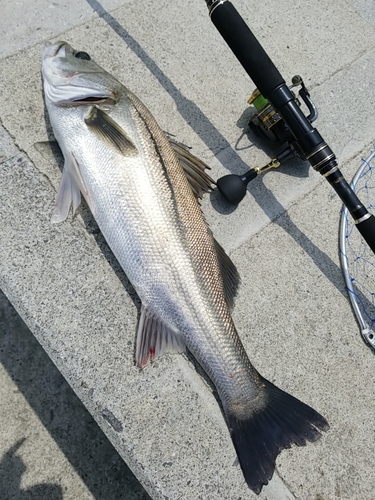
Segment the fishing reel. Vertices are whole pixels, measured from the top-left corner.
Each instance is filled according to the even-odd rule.
[[[287,147],[277,157],[272,159],[269,163],[262,167],[257,166],[251,169],[246,173],[241,175],[229,174],[218,179],[217,186],[223,197],[231,204],[236,205],[244,198],[248,183],[259,175],[271,169],[276,168],[295,156],[303,160],[307,160],[306,156],[286,123],[268,99],[263,96],[260,91],[256,88],[248,100],[249,104],[254,106],[256,112],[248,122],[250,129],[257,135],[276,145],[280,145],[287,144]],[[302,79],[301,76],[297,75],[292,78],[292,84],[289,88],[298,107],[301,107],[301,101],[305,104],[309,112],[306,118],[310,123],[314,122],[318,116],[318,112]],[[293,89],[299,88],[298,97]]]
[[[317,117],[317,111],[301,78],[297,76],[293,78],[292,86],[288,87],[280,73],[250,29],[229,0],[206,0],[211,20],[258,89],[252,96],[251,101],[256,110],[256,115],[251,122],[258,129],[272,137],[276,142],[287,143],[286,149],[264,167],[251,169],[245,175],[230,175],[220,178],[217,183],[219,190],[230,203],[236,205],[245,197],[247,184],[258,175],[267,170],[278,167],[289,159],[296,156],[306,161],[330,183],[354,219],[357,228],[371,249],[375,254],[375,218],[361,202],[342,174],[337,165],[336,156],[312,123]],[[300,107],[300,102],[292,88],[300,86],[299,96],[311,113],[307,117]]]

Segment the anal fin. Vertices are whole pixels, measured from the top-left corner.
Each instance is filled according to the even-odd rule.
[[[135,358],[137,365],[142,367],[147,365],[148,362],[153,360],[165,352],[182,352],[185,350],[185,346],[178,334],[177,334],[165,325],[161,320],[142,305],[141,309],[141,313],[138,326],[137,334],[136,353]]]

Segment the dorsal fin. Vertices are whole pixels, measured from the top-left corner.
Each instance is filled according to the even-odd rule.
[[[186,349],[180,336],[167,327],[161,320],[142,305],[141,308],[141,313],[138,326],[137,334],[136,353],[135,358],[137,365],[142,367],[147,365],[148,361],[155,359],[160,355],[166,352],[182,352]]]
[[[236,297],[240,282],[240,276],[236,267],[221,245],[214,239],[215,246],[218,257],[220,268],[223,280],[225,297],[229,309],[233,309],[235,296]]]
[[[197,199],[202,197],[202,194],[211,190],[215,184],[214,180],[205,172],[206,169],[210,169],[210,167],[190,152],[189,148],[185,145],[174,140],[167,134],[170,143],[184,171],[193,192]]]
[[[209,166],[192,154],[187,146],[174,140],[168,133],[167,136],[170,143],[185,173],[193,192],[197,199],[201,198],[203,193],[211,190],[216,183],[205,171]],[[225,296],[228,307],[232,309],[234,304],[234,300],[236,296],[240,282],[240,277],[236,267],[221,245],[214,239],[215,248],[217,253],[222,276],[223,280]]]

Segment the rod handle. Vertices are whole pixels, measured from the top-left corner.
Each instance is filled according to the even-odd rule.
[[[220,2],[211,9],[210,16],[213,23],[257,87],[263,96],[267,98],[275,88],[286,83],[280,73],[250,29],[232,4],[228,1]]]

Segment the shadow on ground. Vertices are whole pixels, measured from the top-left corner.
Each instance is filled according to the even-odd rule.
[[[37,341],[0,290],[0,361],[10,376],[93,496],[96,500],[149,500],[150,498],[116,451]],[[19,455],[25,436],[19,436],[19,440],[0,458],[0,500],[10,499],[57,500],[63,499],[62,488],[57,484],[38,484],[28,489],[21,489],[21,479],[27,468]]]
[[[61,486],[52,484],[38,484],[26,489],[21,489],[21,481],[23,473],[25,472],[27,468],[22,459],[16,453],[26,439],[22,438],[4,454],[0,462],[0,499],[8,499],[13,498],[19,500],[43,499],[56,500],[63,500],[63,495]]]

